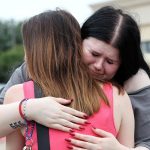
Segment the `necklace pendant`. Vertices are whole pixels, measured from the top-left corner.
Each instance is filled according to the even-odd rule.
[[[32,148],[27,146],[25,146],[24,145],[23,150],[32,150]]]

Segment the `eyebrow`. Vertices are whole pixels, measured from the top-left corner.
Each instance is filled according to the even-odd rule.
[[[98,52],[90,48],[89,47],[89,51],[91,51],[97,53],[98,54],[102,54]]]
[[[115,60],[107,58],[110,60],[114,62],[115,63],[119,63],[121,61],[119,60]]]
[[[115,60],[108,57],[107,56],[108,59],[116,63],[120,62],[120,60]],[[96,51],[91,48],[88,50],[96,53],[98,54],[102,54]]]

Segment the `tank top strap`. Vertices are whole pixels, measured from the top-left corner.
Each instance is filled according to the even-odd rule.
[[[103,90],[105,94],[109,101],[110,106],[113,110],[113,87],[111,83],[109,82],[105,83],[104,82],[103,89]]]
[[[34,92],[34,85],[33,81],[27,81],[29,82],[24,82],[23,85],[24,94],[24,98],[34,98],[35,97]]]
[[[33,143],[32,149],[35,150],[50,150],[49,135],[49,128],[46,127],[37,123],[35,125],[34,123],[34,128],[32,138],[33,140],[34,138]],[[42,92],[40,88],[31,80],[32,81],[25,82],[23,85],[24,94],[24,98],[37,98],[42,97]],[[31,124],[29,122],[28,125],[30,129]]]
[[[113,87],[112,83],[108,82],[104,84],[103,87],[104,92],[108,99],[110,107],[109,105],[110,110],[109,108],[111,114],[110,121],[111,125],[112,124],[114,130],[114,134],[116,137],[117,133],[116,126],[115,127],[114,113],[114,107],[113,92]]]

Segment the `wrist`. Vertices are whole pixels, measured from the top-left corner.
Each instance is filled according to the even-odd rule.
[[[28,99],[24,99],[20,101],[19,106],[19,113],[22,119],[26,121],[27,121],[26,112],[26,103]]]
[[[34,108],[36,107],[34,102],[36,101],[34,99],[30,99],[27,101],[26,108],[26,115],[29,121],[34,120]]]
[[[19,109],[19,113],[21,117],[24,121],[25,122],[27,122],[28,118],[27,120],[26,111],[26,104],[28,99],[24,99],[20,101],[18,109]]]

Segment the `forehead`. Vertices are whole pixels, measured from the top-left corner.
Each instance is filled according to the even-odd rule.
[[[109,55],[107,56],[118,58],[119,56],[119,50],[111,46],[111,45],[104,42],[95,38],[91,37],[88,38],[83,40],[83,49],[85,49],[96,52],[100,54],[103,53]]]

